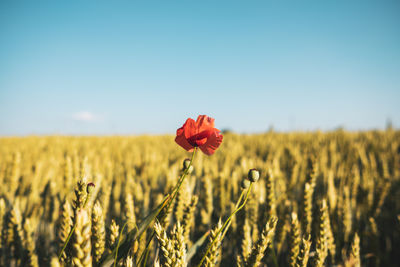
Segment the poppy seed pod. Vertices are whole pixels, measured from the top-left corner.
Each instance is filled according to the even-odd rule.
[[[193,167],[194,166],[190,165],[191,160],[190,162],[190,159],[185,159],[183,162],[183,170],[185,170],[189,168],[188,173],[190,173],[193,171]]]
[[[253,168],[254,169],[250,169],[248,175],[248,179],[252,182],[257,182],[259,180],[260,174],[258,170]]]
[[[243,179],[241,183],[241,187],[242,189],[246,189],[249,188],[249,187],[251,183],[248,179]]]
[[[92,183],[88,183],[87,186],[86,190],[89,195],[92,191],[93,192],[95,185],[95,184],[91,182]]]

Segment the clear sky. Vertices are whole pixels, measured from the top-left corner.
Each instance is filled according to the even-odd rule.
[[[172,133],[189,117],[206,114],[215,118],[217,128],[249,133],[265,131],[272,125],[276,130],[329,130],[341,126],[350,130],[384,128],[390,118],[396,128],[400,125],[400,1],[125,1],[0,1],[0,135],[55,134],[149,134]]]

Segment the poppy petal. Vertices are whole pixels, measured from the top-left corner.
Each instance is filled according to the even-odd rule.
[[[222,142],[224,136],[219,133],[219,130],[215,129],[215,130],[210,136],[205,144],[199,147],[203,153],[204,153],[207,155],[212,155]]]
[[[201,132],[205,130],[212,129],[214,128],[214,118],[209,117],[206,115],[199,115],[196,121],[196,124],[198,128],[198,131]]]
[[[191,137],[186,141],[190,142],[188,143],[194,146],[200,146],[205,144],[210,136],[214,133],[215,129],[210,129],[201,132]]]
[[[186,139],[188,139],[193,136],[197,134],[198,133],[198,129],[197,128],[196,123],[193,119],[189,118],[188,118],[185,123],[182,127],[184,131],[184,135]]]
[[[178,129],[176,139],[175,137],[175,142],[179,145],[186,150],[190,152],[192,152],[194,147],[188,143],[188,142],[185,137],[183,133],[183,128],[179,128],[181,129]]]

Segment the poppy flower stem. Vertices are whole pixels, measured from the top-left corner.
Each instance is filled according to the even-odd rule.
[[[218,237],[223,230],[224,230],[221,240],[222,240],[231,224],[232,217],[239,211],[244,207],[248,199],[253,183],[252,181],[250,185],[247,190],[246,195],[242,204],[239,206],[243,197],[245,191],[243,190],[236,204],[235,209],[228,218],[225,222],[223,226],[218,230],[214,238],[210,244],[209,245],[206,252],[203,256],[200,262],[197,266],[197,267],[201,267],[210,250],[213,246],[216,241],[217,241]]]
[[[244,195],[244,192],[246,191],[242,190],[242,192],[235,206],[235,210],[237,210],[242,199]],[[223,239],[226,234],[226,233],[228,230],[232,222],[232,220],[230,220],[226,227],[221,236],[221,240]]]
[[[182,175],[178,181],[177,185],[175,187],[171,193],[172,194],[173,192],[173,196],[170,200],[169,203],[166,208],[167,211],[170,207],[170,206],[175,198],[180,189],[181,186],[185,178],[189,172],[190,167],[192,166],[193,160],[197,150],[197,147],[195,147],[190,160],[188,167],[187,167]]]
[[[174,187],[169,195],[173,195],[172,196],[167,204],[164,209],[160,210],[159,214],[155,217],[159,217],[157,216],[164,210],[166,211],[161,219],[161,222],[167,215],[168,217],[168,211],[181,187],[185,178],[189,173],[189,170],[192,165],[197,149],[197,147],[195,147],[192,154],[189,164],[179,179],[175,187]],[[146,245],[145,249],[142,254],[136,266],[140,266],[144,256],[145,258],[145,262],[147,262],[148,252],[149,246],[155,235],[154,229],[151,235],[151,236],[147,242]]]

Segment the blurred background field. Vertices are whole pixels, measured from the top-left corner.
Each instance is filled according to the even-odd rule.
[[[273,266],[272,249],[275,253],[279,266],[302,266],[296,258],[304,256],[304,244],[309,233],[311,242],[308,266],[322,266],[318,261],[324,249],[326,266],[361,266],[397,266],[400,235],[400,132],[390,129],[386,131],[352,132],[345,131],[304,133],[270,133],[255,135],[242,135],[226,133],[220,148],[211,158],[199,153],[194,160],[194,170],[185,183],[164,225],[165,229],[173,228],[178,221],[184,225],[185,245],[189,249],[207,230],[215,228],[220,218],[226,219],[240,193],[240,184],[250,168],[259,168],[262,177],[254,186],[245,209],[237,214],[219,250],[217,263],[205,266],[231,266],[244,261],[260,238],[261,231],[271,216],[277,216],[278,220],[272,244],[257,264]],[[48,137],[0,138],[0,228],[1,237],[0,266],[49,266],[51,261],[56,266],[56,257],[70,229],[78,195],[79,181],[93,182],[96,186],[88,208],[92,217],[89,244],[84,251],[95,267],[100,256],[110,252],[124,223],[128,221],[128,229],[140,221],[163,197],[176,182],[184,159],[190,155],[174,143],[173,136],[112,137]],[[128,257],[120,262],[131,267],[145,246],[142,238]],[[75,249],[67,250],[63,263],[68,266],[79,254]],[[153,263],[156,251],[152,248],[149,262]],[[194,255],[190,267],[200,259]],[[321,248],[322,238],[326,247]]]

